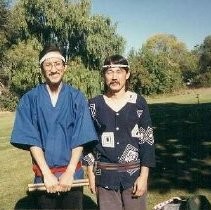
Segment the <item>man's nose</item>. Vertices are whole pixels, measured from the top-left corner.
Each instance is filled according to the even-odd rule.
[[[51,72],[57,72],[57,69],[54,63],[52,63]]]
[[[117,72],[114,71],[112,75],[112,79],[117,79],[118,75]]]

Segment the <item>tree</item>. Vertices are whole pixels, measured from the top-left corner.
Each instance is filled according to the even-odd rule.
[[[6,31],[6,36],[8,44],[8,48],[15,44],[16,45],[20,42],[25,41],[26,43],[28,39],[32,39],[33,36],[29,34],[27,24],[25,18],[25,14],[24,5],[22,1],[18,1],[18,3],[14,5],[10,8],[10,14],[8,18],[8,23]]]
[[[100,16],[94,16],[90,18],[88,27],[89,32],[90,33],[86,32],[87,36],[87,39],[85,44],[84,55],[86,55],[82,58],[85,58],[84,63],[87,64],[91,64],[87,66],[91,68],[92,69],[98,69],[100,68],[102,64],[102,60],[103,60],[108,56],[114,54],[121,54],[123,53],[125,41],[116,33],[116,29],[117,25],[112,25],[111,19]]]
[[[207,72],[211,72],[211,35],[205,38],[203,43],[200,48],[201,49],[200,62],[199,61],[200,67],[200,72],[203,73]]]
[[[151,84],[150,76],[149,72],[145,70],[143,63],[143,60],[140,52],[136,52],[133,49],[129,52],[128,59],[130,66],[131,72],[130,85],[130,89],[131,89],[137,93],[142,94],[140,93],[147,95],[149,94],[149,88]]]
[[[140,86],[142,83],[142,91],[144,94],[161,93],[171,92],[177,89],[181,86],[183,82],[182,71],[191,66],[187,66],[188,52],[184,43],[178,41],[176,37],[172,35],[166,34],[156,34],[148,39],[142,47],[135,56],[132,56],[134,61],[135,59],[136,66],[132,65],[137,69],[131,71],[135,72],[135,74],[139,81],[135,86]]]
[[[7,43],[6,32],[8,25],[8,20],[10,12],[9,9],[9,5],[8,1],[4,0],[0,0],[0,81],[2,85],[5,85],[7,80],[7,76],[3,67],[4,54],[7,49]]]
[[[6,70],[9,76],[9,86],[10,90],[14,92],[19,96],[20,96],[27,91],[33,87],[37,84],[38,84],[39,74],[39,69],[38,56],[40,49],[41,45],[39,43],[36,39],[31,39],[33,40],[29,40],[26,42],[21,42],[16,45],[13,45],[7,52],[5,56],[5,60],[4,67]]]
[[[64,80],[68,83],[80,90],[85,94],[87,98],[91,98],[101,93],[101,79],[99,71],[95,71],[87,69],[83,64],[80,58],[75,58],[75,59],[68,62],[68,67],[65,76]]]
[[[32,36],[36,37],[43,45],[49,42],[57,42],[64,50],[68,59],[73,59],[76,57],[80,57],[85,66],[90,69],[99,69],[103,58],[109,54],[119,53],[123,52],[124,43],[123,38],[116,33],[116,25],[112,25],[110,18],[105,18],[101,16],[91,16],[91,4],[89,0],[68,1],[64,0],[53,0],[49,1],[41,0],[22,0],[25,13],[25,18],[28,28],[27,32]]]
[[[0,0],[0,58],[3,58],[2,57],[3,53],[5,49],[6,41],[5,31],[6,31],[8,19],[9,15],[8,2],[4,0]],[[2,59],[0,59],[1,61]]]
[[[1,32],[5,29],[8,17],[9,10],[8,9],[8,1],[4,0],[0,0],[0,30]]]
[[[210,87],[211,85],[211,35],[205,37],[203,44],[199,47],[199,67],[200,73],[196,78],[196,79],[195,83],[199,86],[201,86],[206,87],[206,86]]]
[[[195,82],[196,77],[200,74],[199,69],[199,55],[195,48],[194,51],[193,49],[191,52],[187,52],[184,56],[183,63],[180,63],[183,79],[184,82],[188,85],[189,85],[193,86]]]
[[[86,96],[91,96],[92,92],[96,94],[96,87],[100,92],[100,81],[97,80],[102,61],[108,55],[123,52],[124,46],[124,39],[116,33],[116,24],[112,24],[111,19],[101,16],[91,16],[91,4],[89,0],[53,0],[49,1],[43,0],[20,0],[10,8],[10,12],[6,34],[7,45],[8,51],[5,52],[5,56],[3,60],[3,65],[7,74],[8,86],[20,96],[26,91],[34,86],[38,82],[37,77],[38,67],[37,63],[38,53],[44,44],[49,43],[53,43],[59,45],[64,52],[69,63],[74,63],[79,61],[80,65],[76,65],[76,68],[71,65],[71,74],[67,73],[66,81],[73,84],[85,92]],[[96,77],[92,78],[93,74]]]

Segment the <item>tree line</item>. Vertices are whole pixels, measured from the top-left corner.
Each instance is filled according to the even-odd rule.
[[[22,0],[16,1],[0,0],[0,109],[14,110],[19,97],[20,97],[27,91],[43,80],[40,71],[38,63],[38,56],[39,52],[45,44],[52,43],[57,44],[63,51],[66,57],[68,65],[68,69],[65,79],[66,82],[80,89],[89,98],[101,93],[103,86],[100,73],[103,60],[108,56],[114,54],[124,54],[126,41],[117,32],[117,24],[112,22],[111,18],[100,15],[91,15],[91,0]],[[186,86],[187,84],[194,87],[211,86],[211,35],[206,36],[201,45],[196,46],[191,51],[187,49],[186,45],[171,34],[157,34],[148,38],[144,44],[137,50],[131,49],[127,56],[130,64],[132,76],[130,83],[130,89],[138,93],[148,95],[152,94],[169,93]]]

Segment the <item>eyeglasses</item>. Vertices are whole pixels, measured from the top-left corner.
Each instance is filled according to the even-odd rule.
[[[64,66],[63,62],[61,61],[57,61],[55,62],[44,62],[43,64],[43,68],[47,71],[48,71],[52,70],[53,66],[58,70],[63,70]]]

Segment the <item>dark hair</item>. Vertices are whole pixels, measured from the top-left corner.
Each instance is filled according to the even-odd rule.
[[[39,55],[39,59],[40,61],[42,57],[46,54],[50,52],[57,52],[61,54],[63,56],[64,56],[63,53],[57,45],[47,44],[49,45],[45,45],[43,49],[40,53]]]
[[[110,56],[106,58],[103,65],[119,64],[124,65],[129,65],[127,59],[122,56],[118,54],[117,54]],[[129,66],[127,67],[122,67],[127,73],[129,70]],[[103,75],[105,72],[108,68],[103,68],[102,71]]]
[[[129,72],[129,64],[126,58],[121,55],[117,54],[110,56],[105,59],[103,65],[109,65],[116,64],[127,65],[128,67],[120,67],[123,69],[128,73]],[[129,85],[130,77],[126,80],[125,88],[126,92],[129,88]],[[103,91],[104,93],[107,92],[108,88],[105,83],[104,85],[104,89]],[[102,75],[104,75],[106,71],[109,67],[107,68],[102,68]]]

